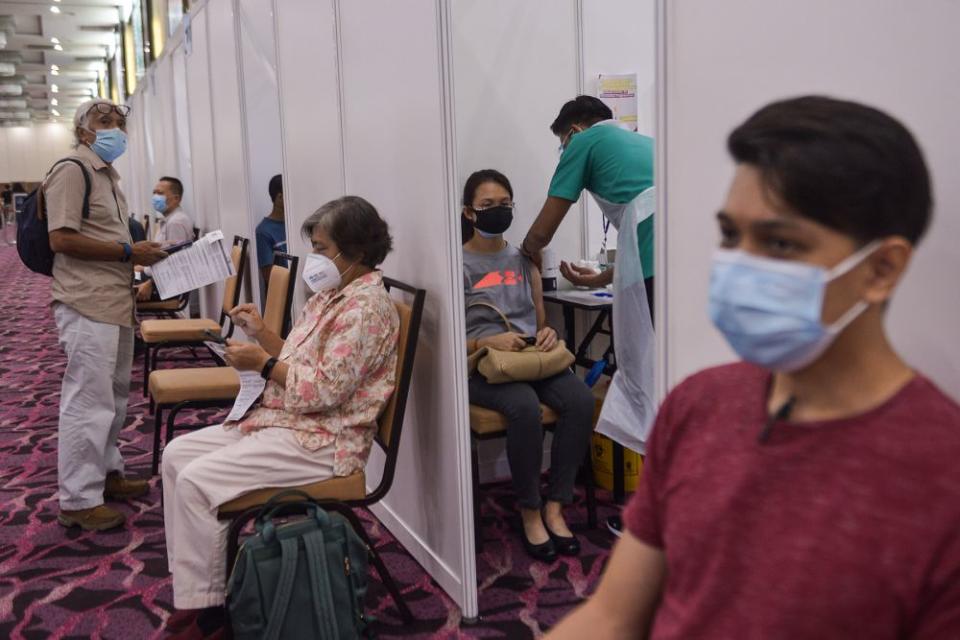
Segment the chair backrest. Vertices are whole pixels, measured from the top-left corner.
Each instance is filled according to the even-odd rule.
[[[395,301],[400,323],[397,351],[397,376],[395,389],[385,409],[378,420],[378,431],[374,439],[387,455],[381,480],[376,489],[367,496],[364,502],[370,504],[379,500],[386,494],[393,482],[399,451],[399,446],[414,363],[426,292],[422,290],[389,278],[384,278],[384,284],[388,290],[399,289],[412,295],[413,299],[411,304]]]
[[[285,338],[289,323],[298,263],[298,257],[286,253],[274,252],[273,265],[270,274],[263,316],[265,326],[278,335]]]
[[[194,241],[199,240],[200,230],[198,227],[193,227],[193,237]]]
[[[248,239],[238,236],[234,236],[231,252],[231,258],[235,271],[235,275],[228,277],[224,283],[224,291],[222,304],[221,325],[225,319],[225,316],[238,304],[240,296],[242,284],[242,277],[245,269],[249,242]]]

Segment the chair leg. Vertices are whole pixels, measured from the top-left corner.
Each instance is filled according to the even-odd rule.
[[[404,599],[399,588],[379,554],[354,511],[347,505],[339,503],[323,505],[342,514],[350,523],[363,540],[367,547],[370,554],[370,560],[395,603],[402,619],[407,624],[412,624],[416,620]]]
[[[483,551],[483,537],[481,517],[481,503],[477,444],[475,439],[471,438],[471,456],[473,495],[474,532],[475,538],[475,552],[479,554]]]
[[[162,409],[158,406],[156,409],[154,425],[154,437],[152,459],[151,469],[153,477],[159,474],[159,460],[161,443],[162,421]]]
[[[583,481],[585,490],[586,504],[588,520],[588,526],[591,530],[597,528],[597,506],[594,476],[593,474],[591,449],[588,449],[584,462],[581,468],[583,475]]]
[[[148,390],[149,376],[151,369],[151,346],[144,342],[144,359],[143,368],[144,368],[142,393],[144,398],[148,398]]]

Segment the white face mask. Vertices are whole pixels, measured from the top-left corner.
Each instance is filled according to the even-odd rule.
[[[340,253],[333,259],[317,253],[311,253],[307,255],[302,274],[303,279],[309,288],[315,293],[340,287],[342,276],[334,261],[342,255]]]

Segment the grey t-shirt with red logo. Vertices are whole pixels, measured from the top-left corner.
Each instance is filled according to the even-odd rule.
[[[473,340],[506,332],[508,329],[498,312],[486,305],[493,305],[507,317],[514,332],[528,336],[536,335],[537,323],[531,285],[531,263],[515,248],[508,244],[503,250],[492,254],[475,253],[464,248],[464,279],[467,337]]]

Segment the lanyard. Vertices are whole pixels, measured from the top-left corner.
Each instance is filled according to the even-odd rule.
[[[607,248],[608,233],[611,221],[604,216],[602,221],[603,231],[603,238],[601,246],[601,254],[605,259]]]

